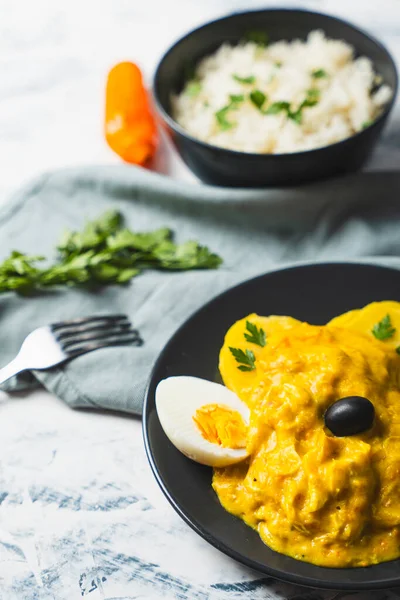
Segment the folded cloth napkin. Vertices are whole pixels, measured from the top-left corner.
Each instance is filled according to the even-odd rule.
[[[27,298],[11,293],[0,295],[0,367],[15,356],[25,336],[34,328],[53,322],[74,317],[115,312],[127,313],[145,341],[142,347],[113,347],[90,353],[49,371],[35,371],[6,382],[1,389],[12,391],[42,385],[74,407],[103,408],[141,414],[144,392],[153,362],[173,332],[187,317],[209,299],[235,283],[284,264],[303,261],[345,260],[377,256],[376,263],[400,265],[400,216],[400,173],[362,173],[291,189],[249,190],[227,189],[182,183],[135,167],[121,166],[65,170],[43,175],[20,191],[0,212],[0,259],[4,259],[13,248],[28,253],[51,255],[63,229],[80,229],[85,221],[95,218],[106,209],[114,208],[122,211],[128,226],[136,230],[149,230],[166,225],[176,231],[178,242],[195,239],[223,257],[223,266],[215,271],[167,272],[145,272],[125,287],[111,286],[94,293],[80,289],[59,289]]]

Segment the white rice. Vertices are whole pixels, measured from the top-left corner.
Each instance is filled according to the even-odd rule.
[[[374,121],[391,98],[392,92],[388,85],[381,85],[377,91],[372,91],[380,81],[373,68],[372,62],[366,57],[354,58],[354,48],[345,42],[326,38],[323,31],[312,31],[306,40],[282,41],[263,47],[253,42],[242,43],[236,46],[224,44],[213,54],[203,59],[197,66],[194,80],[188,81],[180,94],[172,98],[173,117],[192,136],[214,145],[244,152],[281,154],[301,151],[328,145],[353,135]],[[317,103],[313,106],[303,107],[298,122],[292,118],[305,99],[309,89],[318,90]],[[274,114],[264,114],[270,105],[282,101],[290,104],[290,108]],[[265,94],[265,100],[260,110],[250,99],[250,93],[257,90]],[[222,114],[222,125],[215,114],[226,106],[230,106]],[[233,75],[254,80],[250,83],[240,83]],[[244,97],[240,100],[232,103],[230,95]]]

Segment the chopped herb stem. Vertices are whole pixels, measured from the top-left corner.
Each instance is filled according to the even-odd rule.
[[[236,74],[233,74],[232,76],[234,80],[240,83],[245,84],[250,84],[254,83],[256,79],[254,75],[250,75],[246,77],[242,77]]]
[[[289,111],[290,107],[289,103],[285,101],[279,101],[281,102],[276,102],[272,104],[266,109],[262,112],[267,115],[272,115],[277,114],[282,111]]]
[[[243,102],[245,99],[244,95],[233,95],[233,94],[229,96],[231,103],[233,103],[235,104]]]

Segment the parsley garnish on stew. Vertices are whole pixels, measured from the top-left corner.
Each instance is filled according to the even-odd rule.
[[[248,342],[264,347],[266,344],[266,336],[265,331],[261,328],[259,328],[254,324],[246,320],[246,330],[250,333],[244,333],[244,337]]]
[[[246,349],[246,351],[237,348],[229,347],[229,349],[237,362],[239,363],[238,369],[244,372],[255,370],[255,358],[254,353],[250,350]]]
[[[379,340],[383,341],[389,339],[394,336],[396,332],[396,328],[392,324],[391,319],[388,313],[382,320],[374,325],[372,330],[372,334]]]

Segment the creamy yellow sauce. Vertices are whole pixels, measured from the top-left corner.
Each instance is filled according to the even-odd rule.
[[[326,326],[313,326],[288,317],[263,317],[253,314],[234,324],[227,333],[220,355],[220,370],[224,383],[249,405],[251,416],[246,445],[251,455],[246,461],[230,467],[214,469],[213,487],[225,509],[242,519],[258,531],[263,541],[274,550],[317,565],[333,567],[364,566],[400,557],[400,357],[394,349],[400,345],[400,303],[383,302],[338,317]],[[376,415],[373,428],[362,434],[346,437],[335,437],[325,426],[323,417],[327,408],[338,399],[353,395],[366,397],[373,403]],[[248,372],[240,371],[229,347],[248,349],[254,353],[256,369]],[[370,330],[388,313],[397,332],[385,342],[375,339]],[[264,329],[268,340],[264,348],[244,339],[247,320]]]

